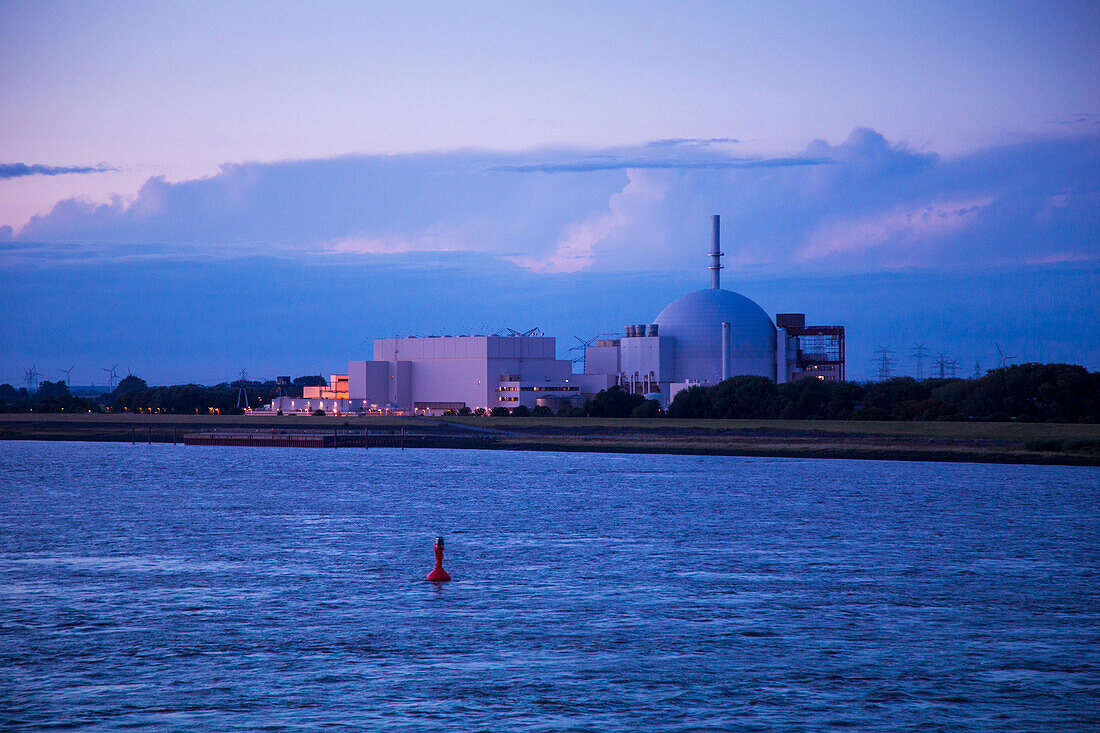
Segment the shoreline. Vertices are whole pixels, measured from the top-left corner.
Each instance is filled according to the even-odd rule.
[[[1100,466],[1100,425],[1037,423],[918,423],[838,421],[726,420],[646,420],[579,418],[457,418],[325,417],[250,415],[246,416],[51,414],[0,414],[0,440],[27,440],[138,443],[182,443],[185,433],[229,431],[299,431],[329,434],[343,430],[397,438],[405,435],[405,447],[612,453],[953,462],[1006,464]],[[1075,450],[1031,450],[1026,445],[1034,440],[1081,446]]]

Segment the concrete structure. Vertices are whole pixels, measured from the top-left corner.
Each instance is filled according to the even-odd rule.
[[[278,384],[281,395],[274,399],[269,409],[276,412],[291,413],[312,413],[318,410],[335,414],[351,412],[355,411],[348,402],[348,374],[331,374],[327,386],[306,386],[302,388],[303,394],[301,398],[285,397],[282,393],[290,383],[290,377],[279,377]]]
[[[580,386],[573,381],[571,362],[557,359],[555,338],[521,335],[479,335],[475,336],[375,339],[373,361],[353,361],[348,364],[349,397],[352,402],[366,403],[375,408],[385,407],[407,413],[439,414],[447,410],[525,406],[533,409],[540,397],[570,397],[579,394]]]
[[[659,394],[666,405],[678,391],[692,385],[712,385],[730,377],[742,375],[764,376],[781,383],[807,377],[835,380],[843,379],[844,351],[843,326],[806,326],[804,314],[783,314],[780,329],[760,306],[741,294],[721,288],[720,218],[714,215],[711,252],[711,288],[690,292],[665,307],[650,326],[626,325],[623,338],[612,341],[598,341],[586,348],[585,374],[614,374],[615,383],[636,394]]]
[[[665,307],[650,324],[627,324],[621,338],[597,340],[585,348],[585,374],[572,374],[572,362],[557,359],[555,338],[529,334],[390,338],[374,339],[372,360],[348,362],[347,375],[333,375],[328,389],[313,388],[299,400],[278,399],[272,409],[305,411],[372,412],[407,414],[440,414],[449,410],[546,405],[556,410],[564,404],[582,404],[584,399],[612,385],[658,400],[667,406],[678,391],[692,385],[712,385],[731,377],[748,374],[765,377],[781,383],[809,377],[837,381],[844,379],[844,329],[840,326],[806,326],[804,314],[778,314],[778,327],[760,306],[741,294],[721,288],[720,218],[714,215],[710,257],[711,287],[686,294]]]
[[[804,313],[777,314],[776,322],[780,332],[786,338],[786,348],[781,350],[784,368],[779,372],[785,375],[785,381],[793,381],[803,378],[818,378],[826,381],[839,382],[845,380],[845,334],[843,326],[806,326]]]

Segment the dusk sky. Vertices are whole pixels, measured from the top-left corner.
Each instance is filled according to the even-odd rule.
[[[19,385],[31,365],[51,381],[74,364],[73,384],[102,383],[111,364],[156,383],[229,381],[244,367],[255,378],[345,371],[347,360],[369,358],[372,337],[543,329],[566,359],[576,340],[652,320],[666,303],[707,284],[710,214],[723,215],[724,286],[756,300],[768,313],[805,311],[810,322],[846,326],[849,378],[870,379],[876,347],[893,348],[899,373],[915,373],[908,355],[915,342],[958,361],[962,376],[997,366],[997,344],[1015,361],[1071,362],[1100,370],[1100,4],[1093,3],[657,3],[299,4],[0,2],[0,381]]]

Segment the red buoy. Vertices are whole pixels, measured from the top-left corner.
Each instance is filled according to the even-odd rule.
[[[427,580],[441,582],[451,580],[451,576],[442,568],[442,563],[444,548],[444,542],[442,537],[437,537],[434,545],[435,559],[435,568],[427,575]]]

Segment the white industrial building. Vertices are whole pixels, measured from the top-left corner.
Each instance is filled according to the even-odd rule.
[[[553,337],[515,334],[504,336],[500,335],[450,336],[374,339],[374,361],[349,361],[348,368],[349,400],[366,400],[372,404],[397,406],[419,412],[435,413],[451,409],[504,406],[510,409],[521,404],[533,408],[540,397],[577,397],[585,380],[582,375],[573,375],[571,361],[556,359],[556,343]]]
[[[584,399],[616,383],[631,392],[649,396],[667,406],[678,391],[693,385],[712,385],[735,375],[760,375],[781,383],[807,377],[839,381],[844,379],[844,329],[840,326],[806,326],[803,314],[778,314],[779,328],[759,305],[742,295],[720,288],[721,259],[718,215],[713,217],[711,288],[690,292],[665,307],[650,324],[627,325],[620,338],[597,340],[585,348],[584,374],[573,374],[572,361],[557,359],[555,338],[531,334],[415,337],[375,339],[371,361],[349,361],[347,375],[333,375],[333,384],[338,386],[297,399],[277,398],[270,409],[287,411],[384,412],[439,414],[447,410],[546,405],[556,408],[564,402],[582,403]]]

